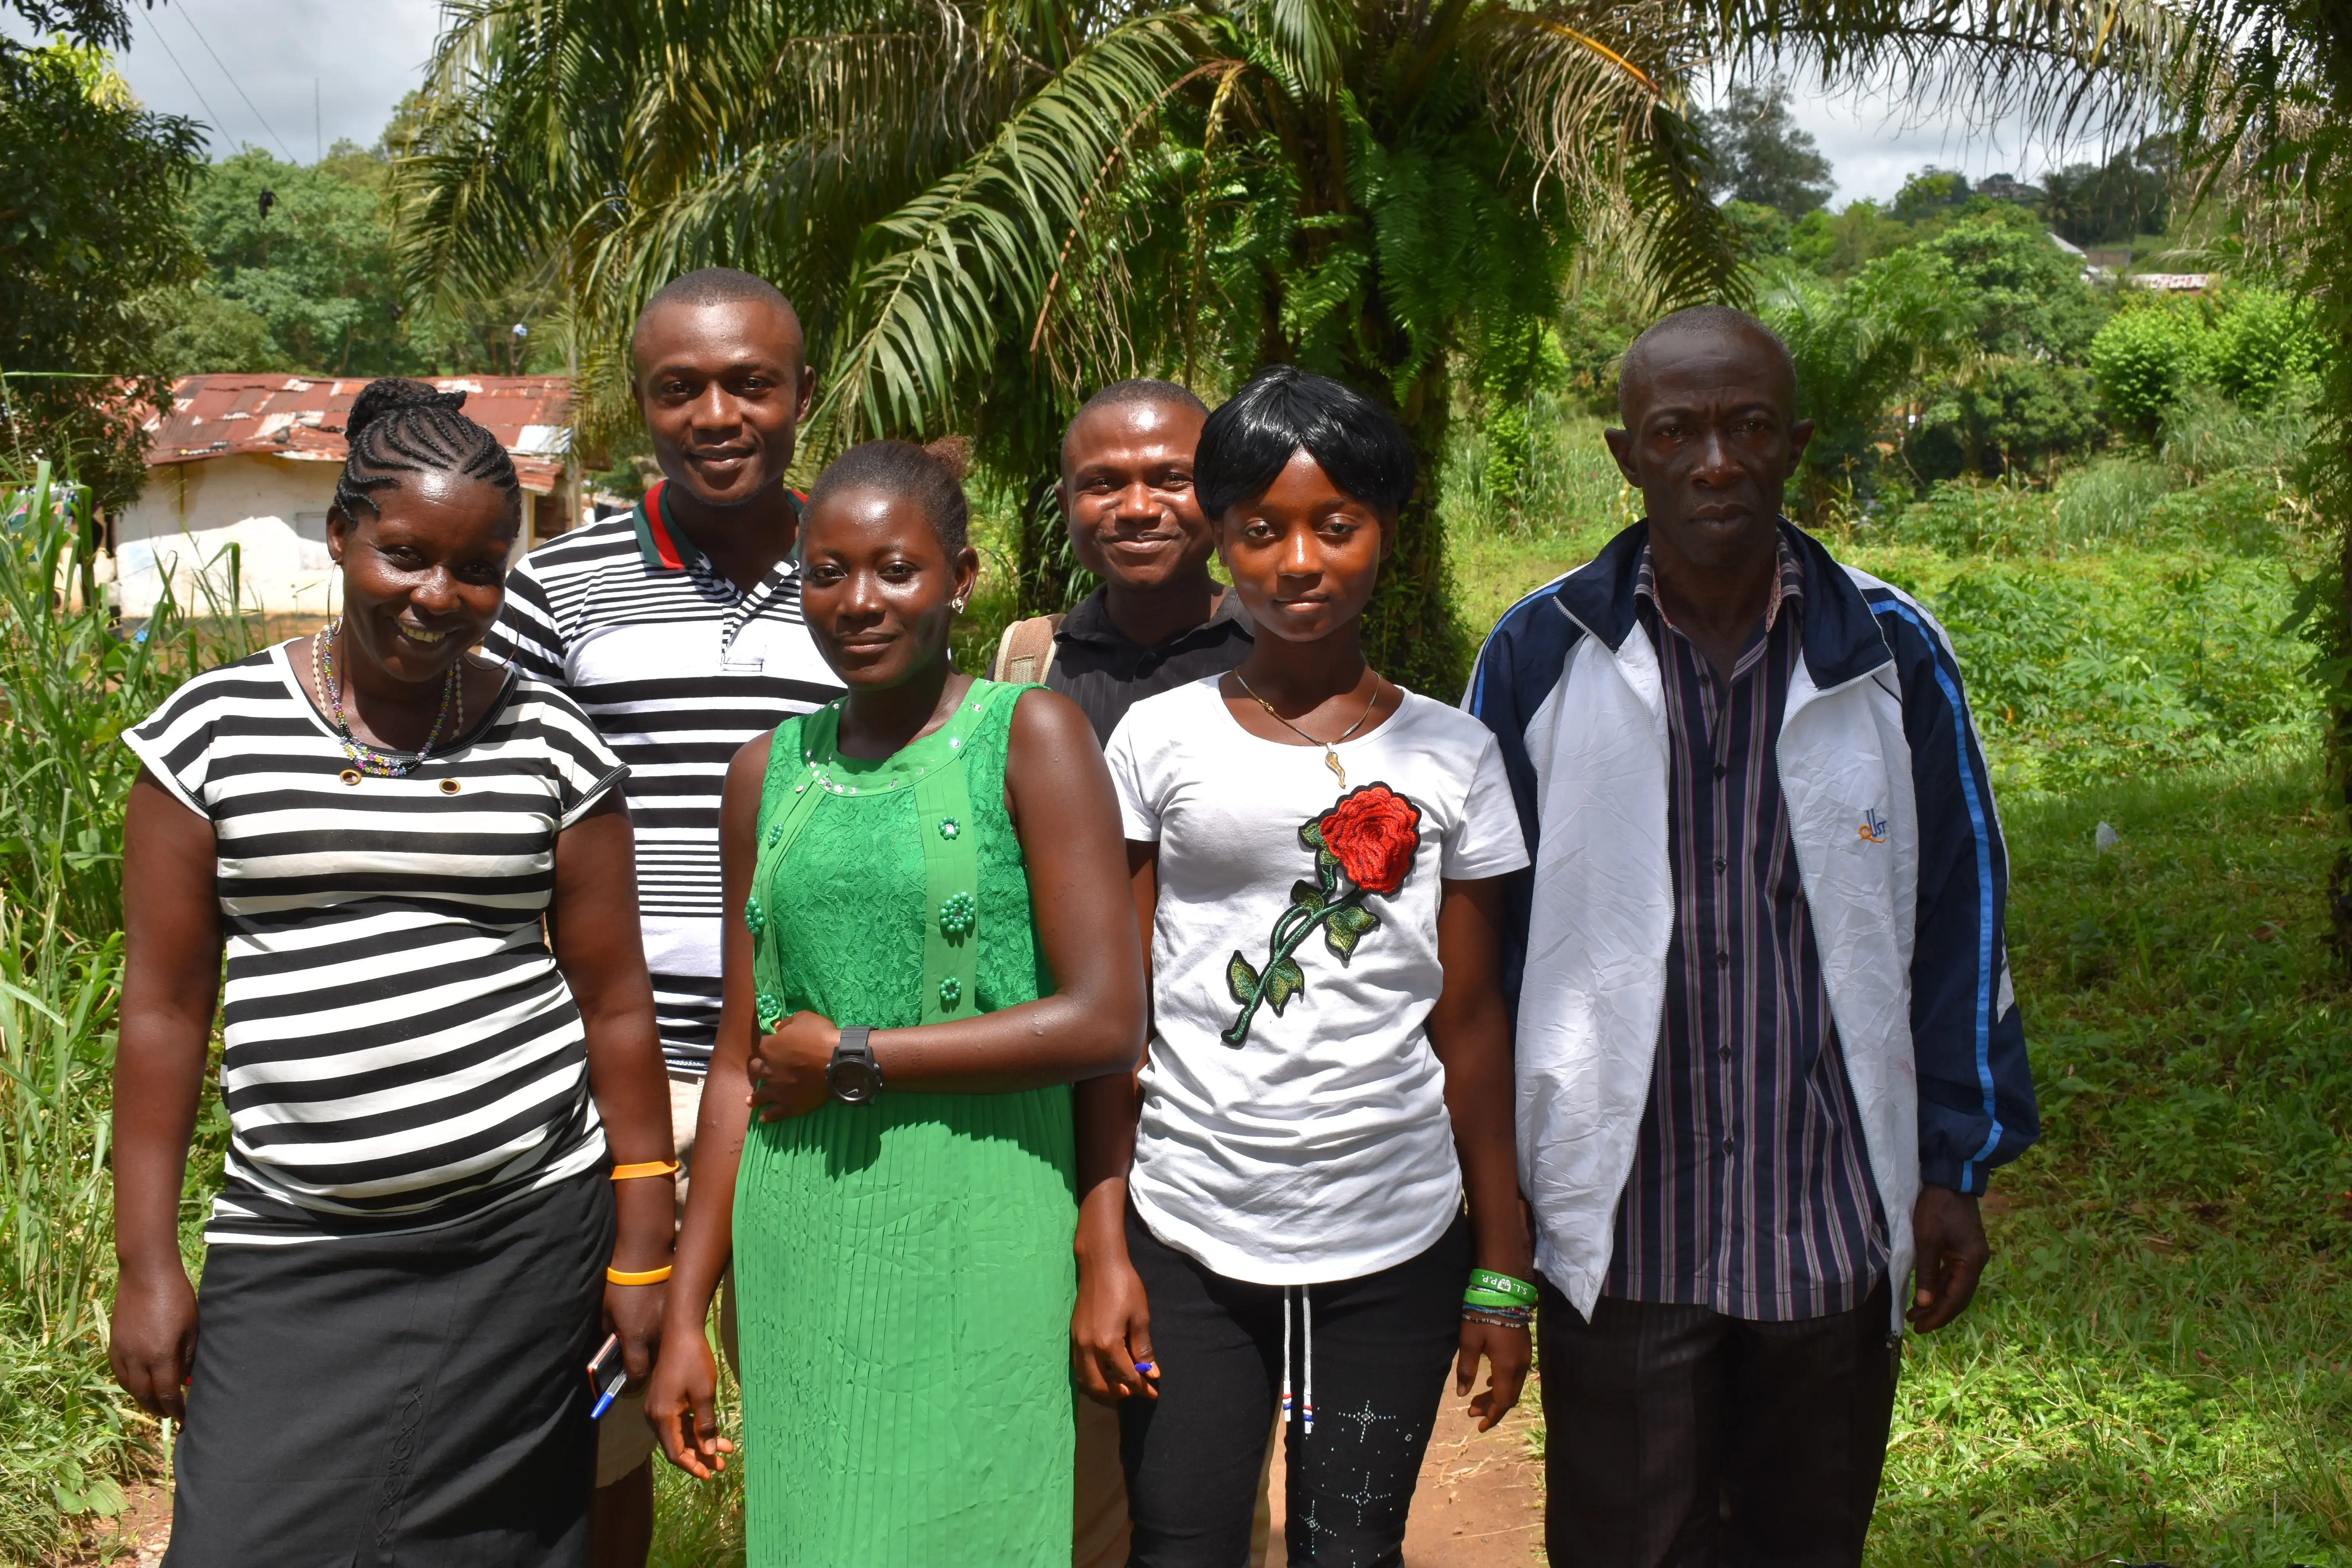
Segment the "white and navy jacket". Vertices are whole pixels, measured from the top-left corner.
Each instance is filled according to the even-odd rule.
[[[1790,826],[1874,1183],[1889,1225],[1890,1273],[1898,1324],[1914,1253],[1909,1217],[1923,1182],[1980,1194],[1990,1168],[2016,1156],[2038,1136],[2037,1110],[2004,948],[2008,866],[1986,767],[1948,636],[1909,595],[1835,561],[1819,542],[1784,521],[1780,526],[1805,565],[1803,647],[1783,714],[1776,757]],[[1588,1316],[1609,1273],[1616,1213],[1649,1095],[1663,1014],[1675,892],[1668,858],[1668,755],[1660,658],[1636,617],[1633,582],[1647,524],[1624,530],[1592,562],[1522,600],[1503,617],[1482,649],[1465,705],[1498,735],[1533,860],[1511,883],[1503,976],[1517,1027],[1517,1141],[1522,1185],[1538,1222],[1538,1267]]]

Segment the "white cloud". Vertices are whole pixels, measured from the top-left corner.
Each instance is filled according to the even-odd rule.
[[[1958,171],[1973,181],[2001,172],[2032,182],[2049,168],[2076,160],[2104,161],[2107,149],[2098,136],[2076,137],[2060,144],[2030,133],[2022,121],[2012,117],[1979,128],[1956,113],[1921,114],[1898,96],[1884,92],[1829,94],[1811,78],[1792,76],[1790,106],[1793,120],[1814,137],[1832,166],[1835,207],[1857,199],[1890,200],[1910,175],[1929,165]],[[1713,106],[1713,89],[1701,95],[1701,107]]]
[[[135,93],[152,109],[190,116],[206,124],[214,158],[228,156],[248,142],[307,163],[340,138],[372,146],[401,97],[420,84],[439,22],[439,0],[168,0],[152,9],[133,5],[134,38],[116,65]]]

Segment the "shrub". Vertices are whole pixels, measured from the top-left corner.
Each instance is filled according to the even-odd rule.
[[[2161,457],[2187,483],[2194,485],[2208,476],[2231,470],[2261,471],[2279,480],[2300,470],[2316,437],[2318,384],[2306,377],[2286,384],[2258,410],[2237,404],[2208,385],[2186,389],[2162,420],[2159,445]]]
[[[1921,479],[1950,479],[1968,469],[1990,478],[2010,473],[2046,474],[2057,458],[2087,453],[2105,434],[2091,378],[2078,367],[2037,361],[1988,361],[1971,376],[1950,378],[1941,384],[1906,447],[1906,459]]]
[[[2162,464],[2137,458],[2108,457],[2074,468],[2061,476],[2053,488],[2059,537],[2063,543],[2077,544],[2139,537],[2148,510],[2173,488],[2169,471]]]
[[[2152,436],[2184,388],[2201,374],[2206,330],[2195,306],[2166,300],[2127,309],[2112,317],[2091,342],[2087,355],[2090,373],[2104,404],[2116,419],[2142,436]]]
[[[2231,399],[2256,408],[2265,405],[2281,386],[2314,374],[2320,366],[2322,347],[2308,301],[2268,288],[2244,288],[2231,290],[2221,300],[2205,349],[2205,369],[2213,384]]]

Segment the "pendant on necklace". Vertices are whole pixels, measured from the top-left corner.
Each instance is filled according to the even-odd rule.
[[[1339,787],[1343,790],[1347,787],[1345,771],[1336,752],[1326,747],[1326,764],[1337,778]]]

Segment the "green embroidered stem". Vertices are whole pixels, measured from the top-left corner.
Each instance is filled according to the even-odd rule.
[[[1304,989],[1304,974],[1292,958],[1297,948],[1313,931],[1346,912],[1360,913],[1365,892],[1360,888],[1336,901],[1315,908],[1295,902],[1276,922],[1267,964],[1262,973],[1251,972],[1246,981],[1234,969],[1248,973],[1246,962],[1237,951],[1229,968],[1229,986],[1244,1006],[1234,1024],[1220,1036],[1228,1046],[1238,1047],[1246,1041],[1256,1010],[1270,999],[1278,1016],[1293,995]],[[1345,944],[1350,952],[1354,944],[1352,938]]]

